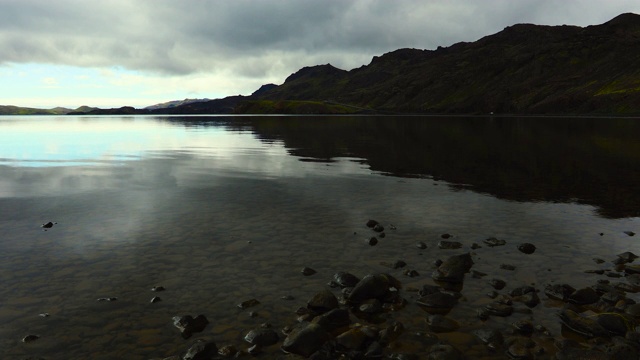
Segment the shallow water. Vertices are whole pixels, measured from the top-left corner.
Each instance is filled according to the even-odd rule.
[[[245,349],[242,338],[249,329],[268,321],[277,329],[296,323],[295,310],[323,288],[337,271],[348,271],[361,277],[369,273],[388,272],[403,282],[407,308],[383,315],[386,322],[399,320],[406,326],[405,334],[390,351],[422,353],[428,347],[412,334],[426,329],[425,312],[414,303],[418,293],[405,290],[430,283],[434,260],[469,251],[472,244],[493,236],[508,241],[506,246],[473,250],[474,269],[490,275],[479,280],[467,275],[460,303],[449,315],[463,324],[460,332],[442,335],[472,357],[492,356],[467,331],[483,326],[501,326],[523,318],[547,327],[554,336],[561,337],[556,304],[544,300],[529,314],[517,314],[505,319],[491,317],[485,324],[476,317],[476,309],[489,301],[489,278],[499,278],[508,282],[504,292],[525,284],[569,283],[576,288],[593,284],[599,277],[583,271],[611,267],[610,260],[623,251],[640,252],[637,236],[629,237],[624,231],[640,232],[638,206],[640,195],[640,122],[630,119],[470,118],[401,117],[0,117],[0,338],[0,351],[6,358],[85,359],[140,359],[161,358],[181,353],[189,344],[172,325],[172,316],[205,314],[210,322],[204,332],[194,335]],[[364,241],[374,234],[364,224],[372,218],[387,226],[386,236],[373,248]],[[385,265],[401,258],[421,275],[412,279]],[[446,232],[465,245],[461,250],[438,250],[437,243]],[[538,246],[533,255],[521,254],[515,247],[525,241]],[[253,297],[262,304],[244,311],[235,305]],[[266,348],[260,357],[271,358],[280,353],[278,346]],[[318,271],[305,278],[300,271],[305,265]],[[30,333],[41,338],[26,344],[20,340]],[[513,272],[498,268],[502,263],[517,265]],[[49,221],[58,222],[46,232],[39,226]],[[162,284],[167,291],[154,294],[150,288]],[[96,302],[101,297],[118,297],[115,302]],[[148,302],[155,294],[163,299],[158,304]],[[429,249],[416,249],[418,240],[426,243]],[[592,260],[596,256],[608,261],[600,266]]]

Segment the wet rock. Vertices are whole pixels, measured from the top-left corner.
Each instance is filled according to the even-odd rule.
[[[462,354],[458,349],[453,346],[449,344],[436,344],[431,347],[428,354],[428,360],[459,360],[464,358]]]
[[[365,351],[364,355],[366,359],[374,359],[381,358],[383,354],[383,349],[382,345],[378,342],[376,341],[371,342]]]
[[[577,305],[586,305],[596,303],[600,298],[599,294],[592,288],[589,287],[577,290],[568,297],[568,302]]]
[[[498,279],[493,279],[489,281],[489,283],[494,289],[499,290],[503,289],[506,285],[506,282],[502,280]]]
[[[627,306],[625,309],[625,313],[632,316],[636,317],[640,317],[640,304],[634,304]]]
[[[23,336],[22,342],[27,343],[29,343],[39,339],[40,337],[40,336],[32,334],[31,334],[24,337]]]
[[[493,329],[487,329],[484,328],[473,331],[473,334],[483,343],[488,345],[492,344],[494,348],[502,344],[504,340],[504,338],[501,332],[497,330]]]
[[[339,309],[334,309],[314,318],[313,322],[323,327],[325,330],[330,332],[336,329],[348,326],[351,322],[349,312],[345,309]]]
[[[332,292],[328,290],[325,290],[315,294],[307,303],[307,308],[317,313],[322,314],[333,309],[338,308],[339,304],[338,300]]]
[[[291,295],[284,295],[280,298],[283,300],[294,300],[295,298]]]
[[[473,279],[474,278],[479,279],[488,275],[487,273],[482,272],[475,270],[471,271]]]
[[[559,317],[563,325],[577,333],[589,338],[602,336],[605,337],[609,336],[609,332],[605,329],[594,319],[590,317],[581,316],[581,315],[569,309],[565,309],[559,312]]]
[[[339,287],[343,288],[350,287],[354,287],[360,280],[359,278],[352,274],[347,272],[337,272],[333,277],[333,282],[335,282]]]
[[[47,229],[52,228],[56,223],[50,221],[41,225],[42,228]]]
[[[544,293],[550,299],[564,301],[566,302],[569,298],[576,290],[573,286],[566,284],[554,284],[552,285],[547,285],[544,289]]]
[[[253,356],[260,354],[262,351],[262,347],[256,344],[254,344],[254,345],[248,348],[247,351],[250,355],[255,355]]]
[[[157,296],[154,296],[150,301],[150,303],[156,303],[161,301],[161,298]]]
[[[359,281],[347,297],[348,302],[354,304],[359,303],[365,300],[374,298],[381,299],[389,293],[389,289],[393,287],[398,289],[402,287],[399,281],[393,277],[387,274],[369,274]]]
[[[424,284],[422,288],[419,292],[420,296],[426,296],[435,293],[441,292],[442,290],[442,288],[436,285]]]
[[[631,262],[638,258],[639,257],[635,254],[631,252],[627,251],[617,255],[617,257],[627,263]]]
[[[475,250],[480,248],[482,247],[478,244],[474,242],[473,244],[472,242],[471,249]]]
[[[411,277],[416,277],[420,275],[416,270],[412,269],[410,270],[406,270],[402,273],[406,276]]]
[[[401,260],[397,260],[392,266],[393,269],[398,269],[403,268],[408,264],[405,261]]]
[[[452,283],[461,283],[464,279],[464,274],[468,272],[473,265],[473,261],[470,254],[466,253],[467,254],[456,255],[450,257],[440,265],[432,275],[432,278],[437,281]]]
[[[500,246],[502,246],[506,244],[506,241],[504,240],[498,239],[494,237],[491,237],[482,241],[487,245],[491,247]]]
[[[529,321],[525,320],[521,320],[514,322],[512,325],[517,333],[524,336],[529,336],[533,333],[534,329],[534,328],[533,324]]]
[[[370,218],[366,224],[367,227],[372,228],[379,224],[378,223],[376,220],[371,220]]]
[[[384,227],[381,224],[377,224],[373,227],[373,231],[380,233],[384,231]]]
[[[455,241],[449,241],[441,240],[443,241],[439,241],[438,246],[439,249],[457,249],[462,248],[463,244],[459,242]]]
[[[198,339],[193,343],[182,358],[184,360],[209,360],[219,352],[215,343],[211,341],[207,341],[202,339]]]
[[[447,312],[457,304],[457,298],[449,293],[440,292],[436,292],[422,297],[417,300],[416,299],[416,303],[426,308],[427,312],[432,313],[440,313]]]
[[[358,309],[361,312],[373,314],[371,313],[378,313],[382,311],[383,310],[382,303],[377,299],[368,299],[361,303]]]
[[[276,344],[279,340],[279,336],[274,330],[267,328],[259,328],[251,330],[245,335],[244,340],[250,344],[257,345],[261,347],[268,346]]]
[[[301,273],[305,276],[309,276],[314,274],[317,272],[313,269],[308,267],[304,267],[301,271]]]
[[[288,353],[293,353],[304,357],[308,357],[315,352],[319,350],[322,345],[329,339],[329,334],[320,325],[312,323],[305,324],[301,324],[289,333],[283,342],[282,350]]]
[[[536,249],[535,245],[534,245],[530,243],[524,243],[520,245],[519,244],[518,249],[519,251],[525,254],[530,254],[534,253]]]
[[[256,299],[248,299],[250,300],[246,300],[238,304],[237,307],[241,309],[244,309],[255,306],[260,304],[260,302]]]
[[[522,302],[526,305],[531,308],[536,306],[540,303],[540,299],[537,295],[537,292],[535,288],[527,285],[528,286],[523,286],[513,289],[510,293],[514,301]]]
[[[389,344],[397,339],[404,331],[404,325],[400,322],[396,321],[384,329],[380,331],[379,336],[379,342],[384,345]]]
[[[441,235],[441,238],[444,239],[448,239],[452,237],[453,235],[446,233],[445,233]]]
[[[593,261],[597,264],[601,264],[605,262],[605,260],[600,258],[593,258]]]
[[[182,337],[186,339],[192,336],[193,333],[198,332],[202,332],[205,328],[209,322],[205,316],[201,314],[194,318],[190,315],[182,316],[177,316],[173,317],[173,322],[174,326],[180,330]]]
[[[438,314],[434,314],[427,317],[427,324],[430,330],[436,333],[441,333],[452,332],[460,328],[460,326],[458,322],[452,319],[442,315]]]
[[[46,313],[41,313],[37,316],[44,317],[49,317],[50,315],[51,314],[44,312]]]
[[[532,346],[530,342],[526,341],[516,341],[508,347],[507,351],[507,355],[512,359],[527,360],[534,359],[531,349],[535,344]]]
[[[354,350],[360,349],[363,345],[367,339],[367,336],[358,328],[353,328],[355,329],[350,329],[341,334],[336,337],[336,343],[340,346],[345,349]]]
[[[238,351],[236,347],[232,345],[225,345],[218,350],[218,354],[222,356],[223,357],[230,358],[234,356],[238,353]]]
[[[117,301],[117,297],[103,297],[105,298],[100,298],[96,299],[96,301],[101,302],[112,302]]]
[[[493,315],[497,316],[504,317],[510,316],[513,312],[513,307],[509,305],[503,304],[498,302],[494,302],[484,306],[483,308],[489,315]]]
[[[383,238],[387,237],[386,236],[386,235],[384,232],[380,232],[378,235],[378,237]]]
[[[635,323],[633,319],[627,318],[624,314],[614,313],[602,313],[597,315],[597,322],[600,326],[608,331],[612,335],[625,336],[626,332],[631,330],[635,327]]]
[[[636,234],[632,231],[624,231],[625,234],[629,236],[633,236]]]
[[[516,269],[517,268],[513,265],[509,264],[501,264],[500,267],[500,269],[512,271]]]
[[[417,242],[416,245],[417,248],[420,249],[426,249],[427,247],[427,245],[423,242]]]
[[[155,286],[151,288],[151,291],[156,292],[160,292],[165,290],[166,289],[162,286]]]
[[[631,346],[630,344],[626,344],[617,344],[607,349],[606,354],[610,359],[636,359],[640,358],[640,354],[637,347]]]
[[[378,243],[378,239],[375,237],[371,237],[366,241],[368,245],[373,246],[377,245]]]

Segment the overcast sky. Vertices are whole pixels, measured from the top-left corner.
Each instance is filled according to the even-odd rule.
[[[474,41],[516,23],[586,26],[603,23],[624,12],[640,13],[640,0],[298,0],[108,0],[0,0],[0,104],[49,108],[54,106],[77,107],[81,105],[112,107],[127,105],[141,107],[170,100],[189,98],[215,98],[239,94],[248,95],[265,83],[282,83],[287,76],[304,66],[330,63],[345,70],[368,64],[373,56],[405,47],[432,49],[462,41]]]

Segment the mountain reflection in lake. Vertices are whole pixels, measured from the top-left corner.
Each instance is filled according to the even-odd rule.
[[[296,322],[295,310],[323,288],[337,270],[362,275],[386,271],[401,280],[405,289],[432,283],[433,261],[470,250],[471,245],[492,236],[508,241],[505,247],[475,249],[473,269],[506,280],[508,289],[527,284],[569,283],[575,287],[591,285],[595,278],[583,271],[606,266],[593,263],[594,256],[610,260],[623,251],[640,252],[634,240],[623,231],[639,231],[640,175],[640,122],[634,119],[409,117],[8,117],[0,118],[0,339],[0,352],[9,358],[84,359],[150,359],[179,354],[189,346],[172,324],[172,316],[205,314],[211,323],[198,336],[245,349],[242,339],[247,331],[267,321],[278,329]],[[448,316],[462,320],[460,334],[484,325],[474,314],[491,288],[486,280],[466,276],[461,301]],[[417,293],[403,290],[407,308],[383,315],[383,321],[402,321],[408,334],[425,330],[424,311],[415,305]],[[553,305],[542,303],[530,314],[489,320],[499,327],[524,317],[549,328],[555,336],[561,333]],[[364,241],[374,234],[363,224],[374,218],[389,227],[374,248]],[[466,353],[478,350],[470,338],[441,335]],[[461,250],[439,250],[436,246],[445,232],[464,245]],[[400,259],[421,275],[411,278],[383,264]],[[394,351],[421,353],[421,343],[407,337]],[[235,305],[251,298],[260,300],[253,318]],[[517,244],[533,242],[539,250],[529,256],[516,251]],[[318,271],[305,278],[299,271],[306,265]],[[278,346],[264,348],[265,357],[280,353]],[[498,269],[502,262],[518,266],[514,272]],[[24,344],[22,338],[32,333],[41,338]],[[160,294],[148,290],[160,284],[167,289]],[[118,297],[115,302],[96,302],[103,297]],[[39,224],[58,222],[45,232]],[[163,299],[158,304],[148,302],[156,294]],[[429,247],[421,251],[414,244],[421,241]],[[290,294],[295,300],[280,299]]]

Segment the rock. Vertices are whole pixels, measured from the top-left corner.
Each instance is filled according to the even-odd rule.
[[[423,242],[417,242],[416,245],[417,248],[420,249],[426,249],[427,247],[427,245]]]
[[[416,303],[426,308],[426,311],[432,314],[447,312],[457,304],[457,298],[449,293],[440,292],[436,292],[422,297],[416,300]]]
[[[353,328],[355,329],[350,329],[337,336],[335,340],[338,345],[345,349],[352,350],[357,350],[361,348],[367,339],[367,336],[358,328]]]
[[[494,302],[484,306],[483,309],[490,315],[492,315],[504,317],[510,316],[513,312],[513,307],[509,305],[503,304],[498,302]]]
[[[488,246],[493,247],[498,246],[502,246],[506,244],[506,241],[504,240],[498,239],[494,237],[489,238],[482,241]]]
[[[428,354],[428,360],[460,360],[464,358],[462,354],[458,349],[453,346],[449,344],[436,344],[431,347]]]
[[[452,332],[458,329],[460,326],[458,322],[452,319],[442,315],[438,314],[434,314],[427,317],[427,324],[430,330],[436,333],[441,333]]]
[[[46,313],[41,313],[37,316],[44,317],[49,317],[50,315],[51,314],[44,312]]]
[[[517,268],[513,265],[507,264],[501,264],[500,267],[500,269],[512,271],[516,269]]]
[[[224,357],[229,358],[233,357],[234,356],[238,353],[238,351],[235,346],[231,345],[225,345],[218,350],[218,354]]]
[[[241,309],[244,309],[258,305],[260,302],[256,299],[248,299],[250,300],[246,300],[238,304],[237,307]]]
[[[403,271],[403,273],[405,276],[412,277],[416,277],[420,275],[416,270],[412,269],[411,270],[407,270]]]
[[[313,269],[308,267],[304,267],[301,271],[301,273],[305,276],[309,276],[314,274],[317,272]]]
[[[156,303],[161,301],[161,298],[157,296],[154,296],[150,301],[150,303]]]
[[[53,227],[54,223],[50,221],[49,222],[42,224],[41,227],[46,229],[51,228]]]
[[[568,298],[568,302],[577,305],[586,305],[596,303],[600,298],[599,294],[592,288],[588,287],[581,289],[577,290],[572,294]]]
[[[374,220],[373,220],[370,219],[366,224],[367,227],[371,228],[376,227],[374,226],[378,225],[378,222]]]
[[[345,309],[336,308],[321,315],[314,318],[312,322],[317,324],[323,327],[326,331],[330,332],[340,328],[348,326],[350,323],[350,313]]]
[[[631,252],[627,251],[617,255],[617,257],[627,263],[631,262],[638,258],[638,256]]]
[[[438,242],[438,248],[443,249],[458,249],[463,247],[462,243],[455,241],[447,241],[443,240]]]
[[[531,345],[531,343],[525,340],[519,339],[513,343],[509,346],[507,350],[507,354],[511,359],[528,360],[533,360],[534,358],[532,354],[531,349],[535,344]]]
[[[307,303],[307,308],[317,313],[322,314],[331,310],[338,308],[339,304],[337,298],[330,290],[325,290],[315,294]]]
[[[348,302],[354,304],[358,304],[363,301],[369,299],[382,299],[389,293],[389,289],[393,287],[398,289],[402,287],[398,280],[387,274],[368,274],[359,282],[356,285],[347,297]]]
[[[209,323],[205,316],[201,314],[194,318],[190,315],[182,316],[177,316],[173,317],[173,322],[174,326],[180,330],[182,337],[186,339],[192,336],[193,333],[198,332],[202,332],[208,323]]]
[[[628,319],[624,314],[614,313],[602,313],[597,315],[597,323],[603,328],[608,331],[611,335],[624,336],[628,331],[633,330],[634,326],[634,320],[629,317]]]
[[[382,358],[383,352],[384,350],[382,346],[379,342],[375,341],[371,342],[365,351],[364,355],[366,359],[373,359]]]
[[[382,225],[378,224],[377,224],[373,227],[373,231],[380,233],[384,231],[384,227]]]
[[[559,312],[559,317],[562,323],[568,328],[588,338],[599,337],[605,337],[609,336],[609,332],[605,329],[594,319],[590,317],[584,317],[577,313],[569,309],[565,309]]]
[[[166,289],[162,286],[155,286],[151,288],[151,291],[156,292],[164,291]]]
[[[329,335],[320,325],[312,323],[305,324],[301,324],[290,332],[283,342],[282,350],[288,353],[293,353],[304,357],[308,357],[319,349],[329,339]]]
[[[366,241],[368,245],[373,246],[377,245],[378,243],[378,239],[375,237],[371,237]]]
[[[567,284],[554,284],[552,285],[546,285],[544,293],[551,299],[558,300],[566,302],[569,298],[576,290],[576,289],[571,286]]]
[[[368,299],[361,303],[358,309],[360,312],[369,313],[378,313],[382,311],[383,310],[382,305],[382,303],[377,299]]]
[[[500,279],[493,279],[489,281],[489,283],[494,289],[499,290],[503,289],[506,285],[506,282]]]
[[[461,283],[464,279],[464,274],[468,272],[473,265],[473,261],[470,254],[466,253],[460,255],[452,256],[441,264],[432,275],[432,278],[437,281],[452,283]]]
[[[529,336],[533,333],[534,329],[534,328],[533,324],[529,321],[525,320],[521,320],[514,322],[512,325],[517,333],[524,336]]]
[[[424,284],[422,288],[419,292],[420,296],[426,296],[435,293],[441,292],[442,290],[442,288],[438,286],[428,284]]]
[[[40,337],[41,336],[31,334],[24,337],[23,336],[22,342],[27,343],[32,342],[39,339]]]
[[[624,231],[625,234],[629,236],[634,236],[635,234],[634,232],[630,231]]]
[[[102,302],[112,302],[117,301],[117,297],[106,297],[104,298],[99,298],[95,301]]]
[[[401,335],[404,330],[404,326],[400,321],[395,321],[387,327],[379,332],[379,342],[384,345],[389,344],[395,340]]]
[[[482,342],[487,345],[492,344],[495,346],[498,346],[502,344],[504,340],[502,333],[500,331],[493,329],[485,329],[484,328],[473,331],[473,334]]]
[[[354,275],[347,272],[339,272],[335,274],[334,273],[333,280],[339,287],[343,288],[350,287],[354,287],[360,280],[359,278]]]
[[[441,237],[443,239],[448,239],[452,237],[453,236],[447,233],[444,234],[442,234]]]
[[[182,358],[184,360],[210,360],[218,351],[215,343],[211,341],[207,341],[202,339],[198,339],[193,343]]]
[[[387,237],[386,236],[386,235],[384,232],[380,232],[378,235],[378,237],[383,238]]]
[[[244,340],[250,344],[257,345],[261,347],[268,346],[276,344],[279,340],[279,336],[274,330],[265,328],[258,328],[250,330],[245,336]]]
[[[478,244],[474,242],[473,244],[472,242],[471,249],[475,250],[480,248],[482,247]]]
[[[520,245],[519,244],[518,249],[519,251],[525,254],[530,254],[534,253],[536,249],[535,245],[534,245],[530,243],[524,243]]]

